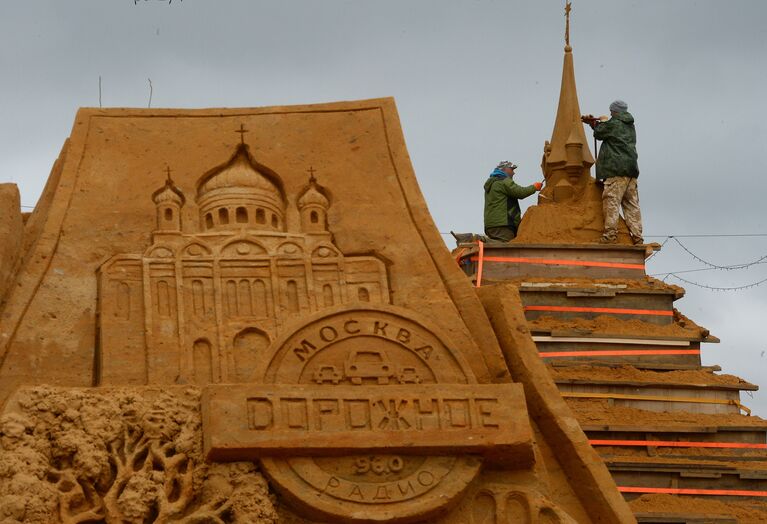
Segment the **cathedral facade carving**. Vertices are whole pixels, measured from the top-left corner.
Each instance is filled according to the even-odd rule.
[[[198,180],[195,198],[198,214],[198,224],[182,224],[182,211],[188,200],[168,175],[165,185],[151,195],[156,209],[156,225],[150,246],[141,254],[115,254],[99,269],[99,356],[97,363],[99,384],[133,384],[247,382],[281,327],[304,315],[348,303],[390,303],[387,273],[383,262],[375,256],[345,256],[334,244],[326,223],[330,200],[313,176],[295,201],[300,221],[291,231],[287,225],[287,201],[280,176],[254,159],[244,141],[226,163],[207,172]]]

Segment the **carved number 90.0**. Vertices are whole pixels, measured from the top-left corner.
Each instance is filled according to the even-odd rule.
[[[369,457],[360,457],[355,462],[355,474],[364,474],[370,472],[379,475],[392,472],[396,473],[402,470],[404,466],[404,460],[398,456],[386,457],[373,456]]]

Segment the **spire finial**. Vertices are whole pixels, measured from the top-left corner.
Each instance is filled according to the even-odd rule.
[[[250,131],[244,128],[244,124],[241,123],[240,128],[234,132],[241,134],[241,144],[244,144],[244,134]]]
[[[167,182],[170,183],[172,183],[171,174],[171,169],[168,164],[167,166],[166,164],[166,168],[165,170],[167,178]]]
[[[313,174],[317,171],[312,167],[314,166],[310,166],[310,167],[307,171],[310,175],[310,182],[316,182],[316,178]]]
[[[566,0],[565,13],[566,20],[565,37],[565,41],[566,45],[565,50],[567,51],[571,51],[570,40],[570,13],[572,9],[571,1]]]

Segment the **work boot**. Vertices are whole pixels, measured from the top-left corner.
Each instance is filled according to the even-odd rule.
[[[642,237],[634,237],[632,236],[631,238],[633,245],[640,245],[644,244],[644,241]]]
[[[617,237],[614,236],[604,235],[600,238],[599,243],[602,244],[613,244],[617,243]]]

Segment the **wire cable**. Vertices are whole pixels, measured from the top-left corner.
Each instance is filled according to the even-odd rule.
[[[672,237],[667,237],[662,243],[658,249],[654,251],[651,255],[646,258],[645,261],[648,261],[653,258],[659,253],[660,253],[662,249],[666,244]]]
[[[664,238],[668,237],[685,238],[700,238],[723,237],[767,237],[767,233],[744,233],[740,234],[694,234],[672,235],[644,235],[645,238]]]
[[[675,271],[663,272],[650,274],[646,275],[652,277],[657,277],[663,275],[678,274],[696,272],[705,271],[709,271],[714,270],[714,268],[707,267],[705,268],[691,269],[685,270]]]

